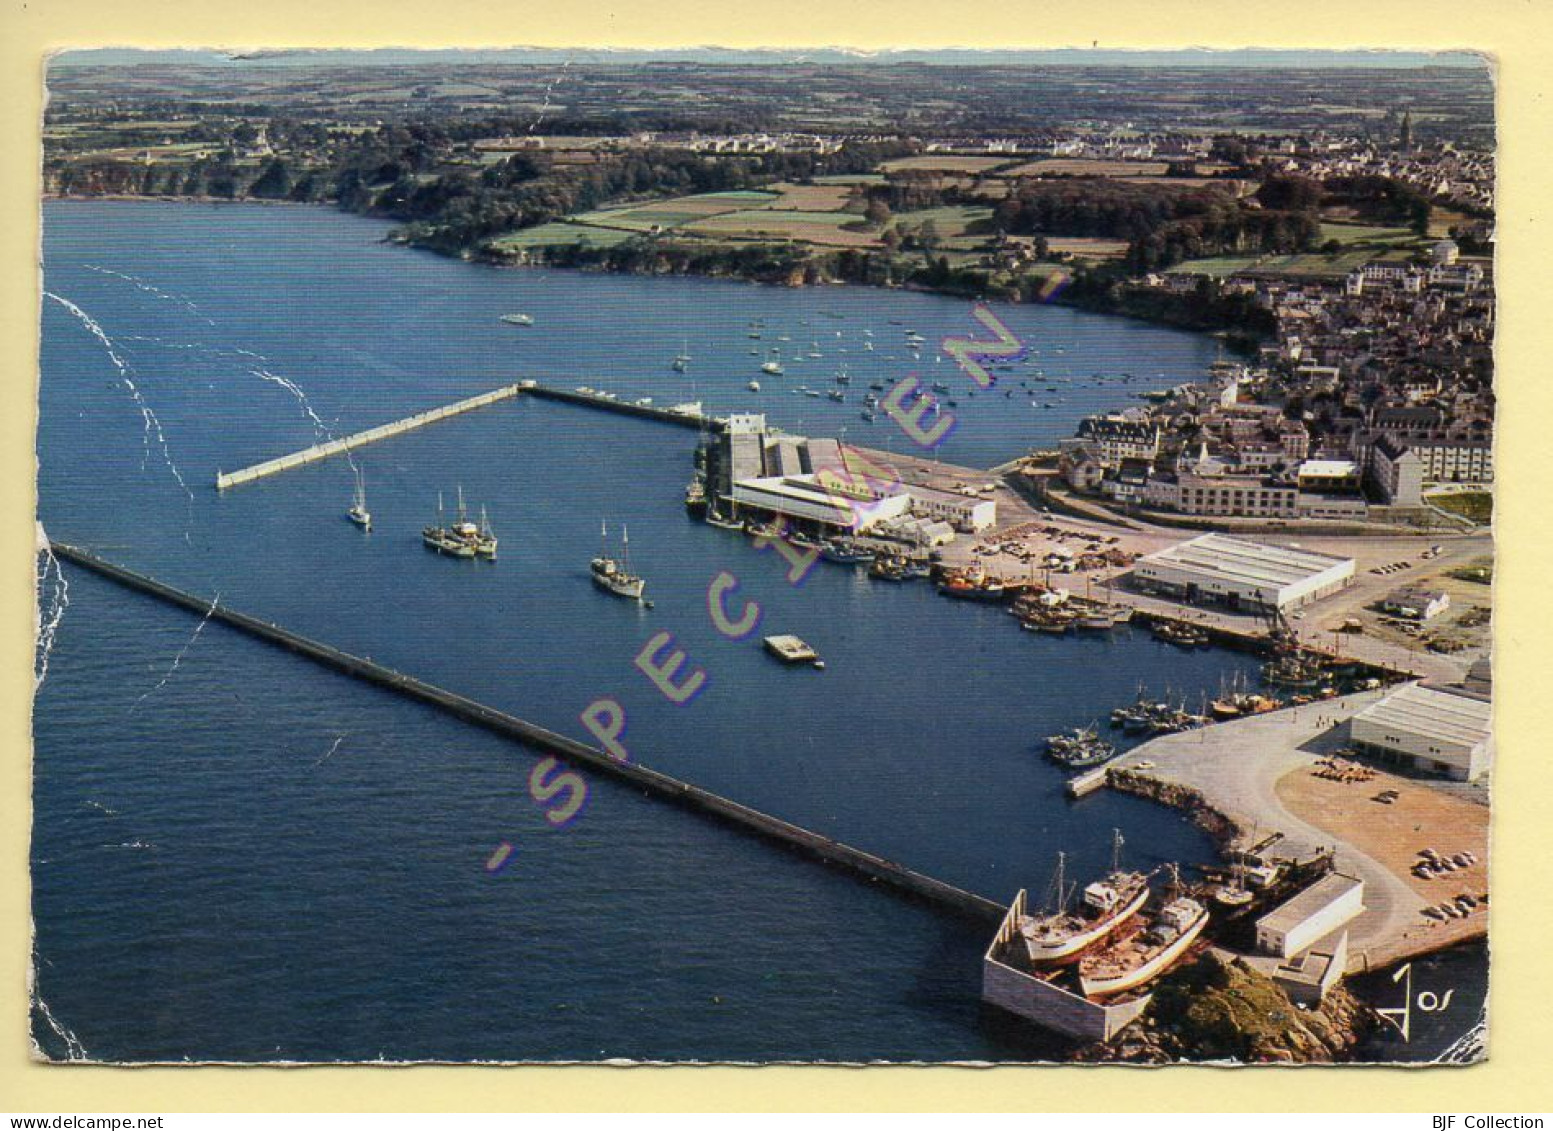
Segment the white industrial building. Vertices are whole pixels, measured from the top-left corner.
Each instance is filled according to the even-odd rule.
[[[1364,882],[1358,878],[1332,872],[1256,921],[1256,946],[1260,952],[1289,960],[1306,951],[1350,922],[1365,910],[1363,900]]]
[[[1162,593],[1187,602],[1211,601],[1235,609],[1282,610],[1304,606],[1341,589],[1351,581],[1355,572],[1355,561],[1301,549],[1259,543],[1209,533],[1138,559],[1133,573],[1134,585],[1145,591]]]
[[[1382,759],[1421,771],[1441,774],[1452,779],[1470,781],[1480,776],[1492,762],[1491,702],[1488,696],[1465,688],[1416,682],[1399,688],[1353,717],[1350,723],[1350,739],[1357,747]]]
[[[770,431],[760,414],[732,414],[724,427],[719,494],[731,517],[786,518],[803,532],[822,536],[840,533],[872,533],[930,547],[952,541],[957,531],[974,532],[996,525],[996,501],[979,492],[956,493],[900,482],[893,467],[877,464],[830,438],[809,438]]]
[[[910,509],[912,498],[903,491],[895,494],[880,495],[836,484],[822,485],[812,476],[779,476],[747,479],[733,483],[732,499],[739,507],[819,524],[825,527],[864,532],[880,522],[901,517]]]

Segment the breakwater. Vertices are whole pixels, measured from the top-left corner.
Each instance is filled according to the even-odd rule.
[[[988,899],[633,762],[619,761],[601,750],[366,659],[310,639],[282,627],[185,592],[105,560],[82,548],[56,543],[51,546],[55,555],[126,587],[161,600],[199,616],[215,620],[339,672],[436,707],[452,715],[570,763],[636,786],[653,797],[680,805],[843,870],[859,878],[978,921],[997,923],[1007,909]]]
[[[411,431],[445,419],[514,397],[520,392],[520,385],[511,385],[340,438],[335,439],[229,473],[218,472],[216,479],[217,490],[223,490],[297,467],[349,452],[374,442]]]

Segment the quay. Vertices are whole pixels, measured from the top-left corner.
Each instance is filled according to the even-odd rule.
[[[1347,720],[1389,693],[1380,689],[1152,738],[1069,787],[1087,793],[1104,786],[1184,810],[1221,842],[1272,860],[1300,865],[1333,850],[1338,869],[1364,881],[1363,912],[1351,925],[1345,965],[1348,974],[1379,969],[1487,935],[1486,906],[1462,918],[1436,921],[1423,910],[1463,891],[1477,897],[1489,892],[1487,787],[1404,776],[1372,765],[1352,779],[1326,771],[1323,763],[1343,756],[1350,743]],[[1439,848],[1448,856],[1470,850],[1479,862],[1445,876],[1423,879],[1411,870],[1424,848]]]
[[[618,761],[601,750],[373,662],[172,587],[102,559],[82,548],[56,543],[51,546],[54,555],[119,584],[283,648],[323,666],[440,709],[453,716],[570,763],[638,787],[651,796],[668,801],[776,843],[866,880],[978,922],[994,924],[1003,919],[1006,908],[988,899],[633,762]]]
[[[445,419],[515,397],[522,389],[522,385],[511,385],[344,437],[333,440],[247,467],[231,473],[218,472],[215,483],[219,491],[357,449],[371,443],[408,432]]]

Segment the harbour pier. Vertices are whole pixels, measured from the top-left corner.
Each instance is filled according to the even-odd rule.
[[[668,423],[692,429],[707,427],[720,430],[724,423],[723,419],[689,409],[693,406],[661,407],[621,399],[615,395],[585,387],[569,390],[543,385],[533,381],[523,381],[519,387],[522,392],[535,397],[610,411],[626,415]]]
[[[160,599],[195,615],[217,621],[331,669],[438,708],[451,715],[573,765],[632,785],[651,795],[781,845],[862,879],[978,922],[995,924],[1003,919],[1006,909],[993,901],[636,763],[619,761],[599,749],[378,664],[173,587],[100,558],[83,548],[56,543],[50,548],[56,556],[137,592]]]
[[[523,385],[510,385],[341,438],[336,439],[229,473],[218,472],[215,483],[219,491],[357,449],[377,441],[408,432],[445,419],[514,397],[523,390]]]

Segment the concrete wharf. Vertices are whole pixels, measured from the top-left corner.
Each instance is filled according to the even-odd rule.
[[[229,473],[217,472],[216,485],[220,491],[337,455],[345,454],[374,442],[411,431],[435,422],[515,397],[522,389],[522,385],[509,385],[438,408],[429,410],[348,436],[335,439]]]

